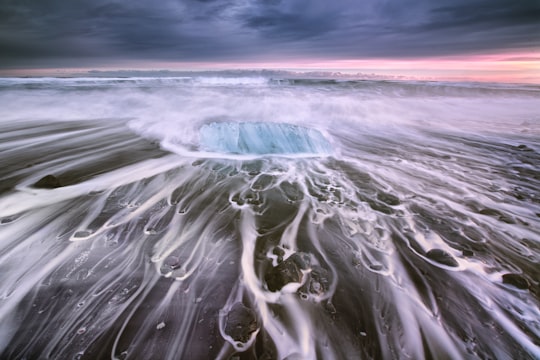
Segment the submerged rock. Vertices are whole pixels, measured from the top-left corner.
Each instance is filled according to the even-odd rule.
[[[519,289],[527,289],[531,286],[528,280],[519,274],[507,273],[502,276],[502,282],[505,284],[511,285]]]
[[[239,302],[236,302],[232,307],[226,317],[225,327],[224,332],[236,341],[244,343],[248,342],[252,333],[256,331],[258,328],[257,320],[254,312]]]
[[[50,189],[57,188],[62,186],[58,178],[53,175],[46,175],[46,176],[42,178],[33,185],[35,188]]]
[[[453,267],[457,267],[458,263],[450,254],[445,251],[441,249],[431,249],[426,253],[426,257],[434,261],[447,266]]]

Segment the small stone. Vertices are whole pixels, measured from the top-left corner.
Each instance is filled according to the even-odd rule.
[[[180,262],[179,258],[171,255],[172,256],[169,256],[165,259],[164,264],[171,267],[173,269],[174,269],[180,266],[179,262]]]
[[[290,260],[295,262],[302,270],[307,270],[310,266],[311,260],[309,254],[300,252],[292,254],[289,258]]]
[[[462,251],[463,256],[467,257],[471,257],[474,256],[474,252],[470,250],[465,249],[465,250]]]
[[[321,295],[325,293],[330,289],[331,281],[331,273],[325,269],[319,266],[313,266],[312,270],[309,274],[309,278],[304,286],[306,291],[312,294]]]
[[[53,175],[46,175],[46,176],[42,178],[32,186],[37,187],[35,188],[50,189],[57,188],[62,186],[58,178]]]
[[[534,150],[530,148],[527,145],[521,144],[517,146],[517,150],[518,149],[521,151],[525,151],[529,152]]]
[[[302,283],[303,275],[301,269],[305,269],[307,267],[306,260],[301,256],[297,254],[294,254],[276,266],[269,269],[265,276],[265,280],[269,290],[274,292],[280,290],[289,283],[293,282]]]
[[[502,276],[502,282],[505,284],[511,285],[519,289],[528,289],[530,286],[529,281],[525,278],[519,274],[507,273]]]
[[[382,264],[372,264],[368,266],[370,267],[369,268],[374,271],[382,271],[384,268]]]
[[[6,217],[1,219],[0,220],[0,225],[8,224],[13,222],[17,218],[11,217]]]
[[[400,202],[399,198],[394,195],[387,193],[381,192],[377,194],[377,199],[387,204],[388,205],[395,206],[400,204]]]
[[[74,233],[73,238],[80,239],[88,238],[88,237],[92,235],[92,231],[88,230],[81,230]]]
[[[224,332],[232,338],[233,340],[244,343],[248,342],[252,333],[256,331],[258,328],[257,320],[254,312],[239,302],[237,302],[232,307],[226,317],[226,320]]]
[[[505,223],[510,224],[515,224],[516,222],[513,218],[505,215],[501,215],[500,217],[499,215],[499,220]]]
[[[450,254],[445,251],[441,249],[431,249],[426,253],[426,257],[434,261],[447,266],[453,267],[457,267],[458,263]]]
[[[286,254],[284,250],[280,247],[275,247],[272,252],[273,254],[277,256],[277,262],[280,263],[282,262],[285,255]]]
[[[501,216],[502,214],[498,211],[494,209],[490,208],[484,208],[477,212],[480,214],[490,216]]]
[[[275,247],[272,252],[273,254],[279,256],[277,257],[281,257],[285,256],[285,250],[283,248],[279,247]]]
[[[384,202],[379,202],[368,199],[367,201],[370,207],[374,210],[385,214],[390,215],[394,214],[394,210],[388,206],[383,203]]]

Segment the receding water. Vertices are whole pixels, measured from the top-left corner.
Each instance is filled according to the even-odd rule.
[[[531,359],[540,358],[540,88],[534,86],[368,81],[211,77],[192,78],[80,79],[1,79],[0,84],[0,353],[1,359],[204,359],[208,358],[275,359],[419,359],[502,358]]]

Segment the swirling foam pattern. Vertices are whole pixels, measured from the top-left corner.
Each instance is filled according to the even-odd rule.
[[[4,79],[0,84],[0,275],[0,357],[4,359],[155,359],[202,358],[283,359],[511,358],[532,359],[540,357],[540,146],[539,89],[530,87],[404,82],[320,81],[293,79],[222,80],[214,76],[205,79]]]

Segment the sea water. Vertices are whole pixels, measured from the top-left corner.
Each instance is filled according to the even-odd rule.
[[[305,78],[298,74],[188,74],[180,77],[99,78],[0,78],[0,353],[2,358],[96,359],[261,358],[265,359],[540,358],[540,87],[533,85],[357,80],[328,77]]]

